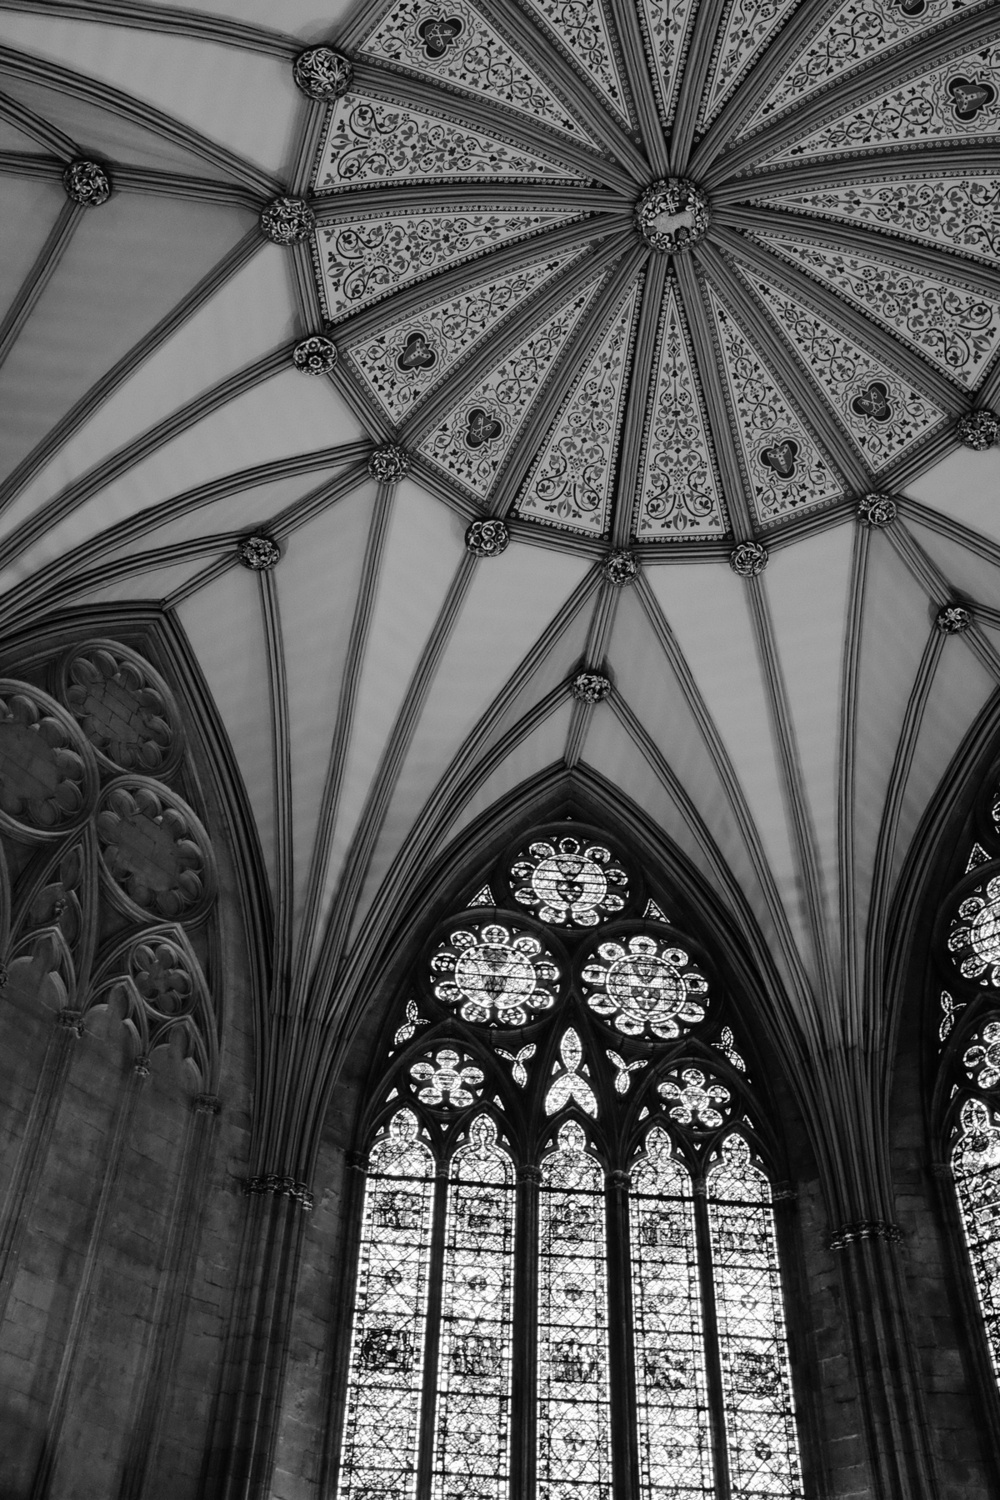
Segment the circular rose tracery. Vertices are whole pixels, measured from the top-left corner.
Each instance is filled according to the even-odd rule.
[[[585,998],[592,1009],[626,1035],[648,1034],[667,1040],[679,1036],[683,1030],[705,1019],[709,983],[690,963],[688,952],[649,934],[635,934],[617,940],[601,943],[587,961],[582,972]]]
[[[102,861],[116,894],[130,912],[188,922],[201,915],[214,897],[214,881],[207,836],[192,812],[178,799],[169,798],[165,789],[123,779],[111,784],[104,795],[96,823]]]
[[[23,683],[0,682],[0,818],[16,833],[46,836],[64,833],[86,818],[97,792],[96,770],[83,742],[78,739],[73,722],[43,694],[34,692]]]
[[[1000,876],[995,876],[984,887],[962,901],[948,937],[948,949],[964,978],[976,979],[1000,988]]]
[[[547,840],[535,840],[516,857],[511,867],[511,882],[514,898],[518,903],[534,910],[541,921],[574,926],[592,926],[622,912],[629,889],[628,874],[606,846],[565,835]]]
[[[560,972],[552,956],[533,933],[489,921],[453,930],[430,958],[430,969],[433,992],[443,1004],[458,1010],[466,1021],[510,1027],[524,1026],[530,1014],[553,1006]]]
[[[62,672],[62,694],[72,714],[101,758],[116,768],[163,777],[169,774],[178,760],[182,748],[179,724],[166,686],[140,657],[113,642],[91,642],[69,657]]]

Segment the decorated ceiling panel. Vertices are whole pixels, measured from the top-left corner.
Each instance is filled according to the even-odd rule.
[[[995,19],[984,7],[943,0],[854,0],[834,5],[673,3],[642,0],[634,14],[596,0],[571,8],[540,0],[421,5],[412,0],[362,5],[347,29],[313,175],[318,303],[342,356],[338,371],[433,484],[448,483],[473,506],[579,538],[696,549],[776,533],[885,484],[950,432],[988,372],[1000,339],[996,294],[964,278],[968,258],[994,259],[1000,180],[988,164],[1000,127]],[[901,235],[934,248],[917,299],[898,250]]]
[[[13,2],[0,11],[39,109],[30,133],[13,83],[0,176],[8,192],[0,347],[35,423],[0,481],[0,619],[16,633],[83,599],[171,623],[204,685],[247,791],[296,1001],[329,1017],[455,833],[531,777],[630,801],[679,843],[737,920],[803,1032],[860,1025],[878,1003],[847,938],[867,943],[930,794],[999,675],[998,448],[987,410],[970,429],[958,419],[998,404],[1000,197],[996,0],[636,0],[403,0],[312,8],[256,9],[230,48],[219,5],[164,7],[169,36],[140,25],[150,0],[93,23],[69,0],[21,14]],[[64,176],[72,156],[89,154],[111,177],[107,196],[74,198]],[[215,39],[187,31],[186,8]]]

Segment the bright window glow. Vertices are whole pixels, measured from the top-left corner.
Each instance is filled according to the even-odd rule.
[[[708,1206],[732,1496],[737,1500],[753,1497],[799,1497],[802,1493],[792,1405],[770,1187],[764,1174],[752,1161],[748,1145],[738,1136],[729,1136],[723,1145],[722,1160],[708,1175]]]
[[[415,1495],[433,1202],[433,1160],[429,1149],[418,1140],[418,1122],[413,1114],[403,1109],[392,1118],[387,1136],[376,1142],[370,1156],[359,1263],[340,1494],[360,1500],[410,1500]]]
[[[609,1500],[612,1478],[609,1405],[605,1214],[602,1170],[586,1150],[586,1138],[581,1125],[568,1121],[559,1131],[557,1148],[544,1159],[539,1215],[538,1440],[538,1493],[541,1500]]]
[[[670,1139],[664,1130],[653,1128],[647,1139],[645,1155],[632,1170],[631,1211],[632,1279],[641,1493],[646,1500],[677,1500],[713,1494],[710,1429],[704,1358],[694,1204],[690,1174],[672,1155]]]
[[[514,1169],[509,1157],[496,1143],[496,1127],[489,1117],[478,1117],[471,1126],[469,1143],[454,1154],[449,1173],[449,1192],[442,1281],[442,1309],[432,1493],[436,1499],[504,1500],[508,1488],[514,1233]]]
[[[1000,1376],[1000,1196],[1000,1128],[985,1103],[971,1098],[961,1110],[961,1134],[951,1157],[963,1224],[995,1371]]]

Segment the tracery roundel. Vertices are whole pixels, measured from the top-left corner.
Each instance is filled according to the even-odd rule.
[[[555,1003],[560,974],[555,958],[536,933],[499,922],[471,922],[466,926],[455,926],[433,952],[429,964],[433,993],[441,1003],[459,1012],[463,1019],[474,1023],[517,1028]]]
[[[552,838],[533,841],[514,858],[510,873],[512,893],[518,903],[535,911],[540,921],[562,926],[591,927],[621,912],[629,892],[629,878],[626,870],[605,844],[563,834]]]
[[[705,1018],[709,991],[708,980],[691,962],[688,952],[668,939],[647,933],[635,933],[600,943],[588,957],[582,971],[584,994],[591,1009],[624,1034],[634,1036],[650,1035],[662,1039],[673,1039]]]
[[[1000,876],[994,876],[986,884],[984,889],[977,890],[961,902],[948,936],[947,947],[964,978],[980,979],[987,974],[985,982],[994,987],[1000,987]]]

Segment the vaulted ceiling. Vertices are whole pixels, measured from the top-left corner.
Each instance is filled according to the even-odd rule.
[[[311,1],[0,0],[0,444],[0,617],[8,633],[69,606],[159,600],[186,632],[227,731],[252,809],[277,920],[279,954],[300,996],[329,979],[414,870],[524,780],[559,764],[592,769],[650,814],[772,955],[788,1023],[813,1047],[869,1036],[878,1000],[865,975],[916,827],[952,757],[1000,680],[1000,447],[964,447],[956,420],[1000,400],[1000,10],[951,0],[585,0],[402,0],[346,6]],[[320,103],[295,86],[294,57],[321,42],[353,60],[349,91]],[[282,246],[260,230],[260,210],[282,195],[309,200],[303,238]],[[104,164],[113,192],[99,207],[72,201],[63,169],[81,157]],[[274,538],[282,555],[271,571],[240,566],[239,541],[251,531]],[[504,520],[508,546],[482,557],[465,545],[471,522]],[[583,667],[611,680],[601,702],[573,696],[571,682]],[[409,466],[401,478],[372,478],[370,457],[403,448]],[[639,562],[632,581],[609,580],[605,560],[624,549]],[[939,609],[957,600],[971,611],[954,633],[937,627]],[[295,348],[315,336],[319,374],[296,368]],[[861,520],[858,502],[872,492],[893,501]]]

